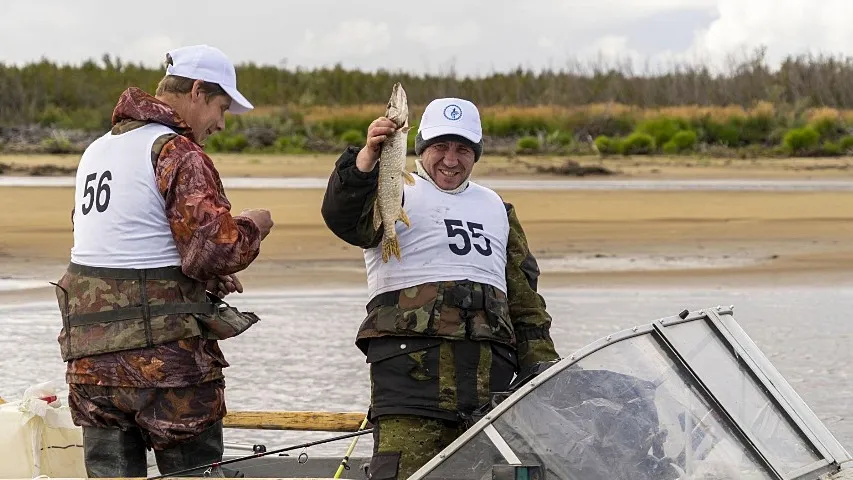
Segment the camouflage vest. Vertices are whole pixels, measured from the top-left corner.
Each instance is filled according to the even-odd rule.
[[[366,354],[368,339],[385,336],[424,336],[456,339],[489,340],[516,347],[516,336],[510,320],[506,294],[490,285],[468,281],[445,281],[429,283],[377,295],[367,305],[367,316],[360,326],[355,344]]]
[[[215,305],[208,300],[204,284],[184,275],[178,266],[138,270],[80,266],[71,262],[66,272],[56,285],[56,294],[64,324],[58,337],[63,361],[105,353],[153,346],[191,337],[204,335],[210,338],[194,314],[208,316],[215,312]]]

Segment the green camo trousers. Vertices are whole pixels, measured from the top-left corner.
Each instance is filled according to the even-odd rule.
[[[465,429],[461,423],[407,415],[386,415],[375,419],[373,437],[374,441],[373,456],[370,467],[371,480],[397,479],[406,479],[463,433]]]

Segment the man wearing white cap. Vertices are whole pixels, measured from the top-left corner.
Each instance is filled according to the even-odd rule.
[[[160,472],[166,474],[221,460],[223,445],[221,420],[226,412],[222,369],[228,366],[217,341],[243,332],[258,320],[253,314],[235,311],[219,299],[243,288],[234,274],[248,267],[259,253],[260,244],[274,225],[268,210],[248,209],[234,216],[212,161],[201,148],[206,137],[224,128],[224,112],[247,112],[253,105],[237,90],[235,69],[225,55],[215,48],[200,45],[175,49],[167,54],[167,69],[154,97],[134,86],[122,93],[112,115],[112,129],[87,147],[78,165],[72,214],[74,242],[67,271],[55,285],[63,325],[58,338],[69,387],[69,404],[74,422],[83,429],[85,463],[88,477],[147,477],[146,449],[153,449]]]
[[[551,319],[536,288],[539,271],[512,205],[503,201],[497,193],[470,180],[471,172],[483,153],[484,144],[479,111],[472,102],[458,98],[439,98],[428,104],[421,118],[415,144],[417,174],[413,185],[405,185],[403,201],[411,226],[396,223],[402,261],[383,262],[380,245],[383,227],[373,229],[373,205],[377,192],[379,152],[383,140],[395,130],[395,124],[382,116],[370,123],[364,148],[349,147],[335,164],[321,209],[327,225],[340,239],[364,249],[369,295],[366,317],[358,331],[356,342],[370,364],[371,390],[370,419],[374,426],[374,450],[369,472],[371,480],[408,477],[461,434],[476,418],[476,410],[490,401],[491,393],[505,391],[516,373],[520,379],[542,370],[559,358],[549,334]]]

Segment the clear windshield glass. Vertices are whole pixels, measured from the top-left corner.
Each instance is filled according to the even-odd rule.
[[[811,464],[822,458],[801,435],[773,401],[769,393],[752,376],[729,350],[707,321],[693,321],[668,327],[666,331],[669,339],[684,356],[687,362],[724,407],[746,431],[750,432],[768,459],[786,473]]]
[[[492,465],[506,465],[507,463],[486,434],[481,431],[475,436],[460,450],[456,452],[423,478],[430,479],[455,480],[478,479],[492,479]]]
[[[523,463],[544,466],[546,478],[580,480],[709,479],[713,478],[764,479],[772,478],[747,448],[725,425],[719,412],[715,411],[691,385],[687,377],[649,334],[614,343],[592,354],[544,382],[497,418],[493,425]],[[480,433],[424,478],[479,479],[491,478],[491,465],[507,463],[484,433]]]

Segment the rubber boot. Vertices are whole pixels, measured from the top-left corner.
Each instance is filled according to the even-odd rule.
[[[116,428],[106,428],[82,427],[84,448],[84,458],[87,476],[95,478],[110,477],[147,477],[147,466],[146,445],[140,431],[134,428],[126,431]]]
[[[222,461],[222,457],[224,450],[222,421],[219,421],[197,436],[169,449],[159,451],[155,450],[155,456],[157,463],[158,469],[162,475],[174,476],[174,472]],[[187,476],[200,477],[204,476],[215,477],[225,477],[220,467],[210,469],[202,468],[175,476]]]

